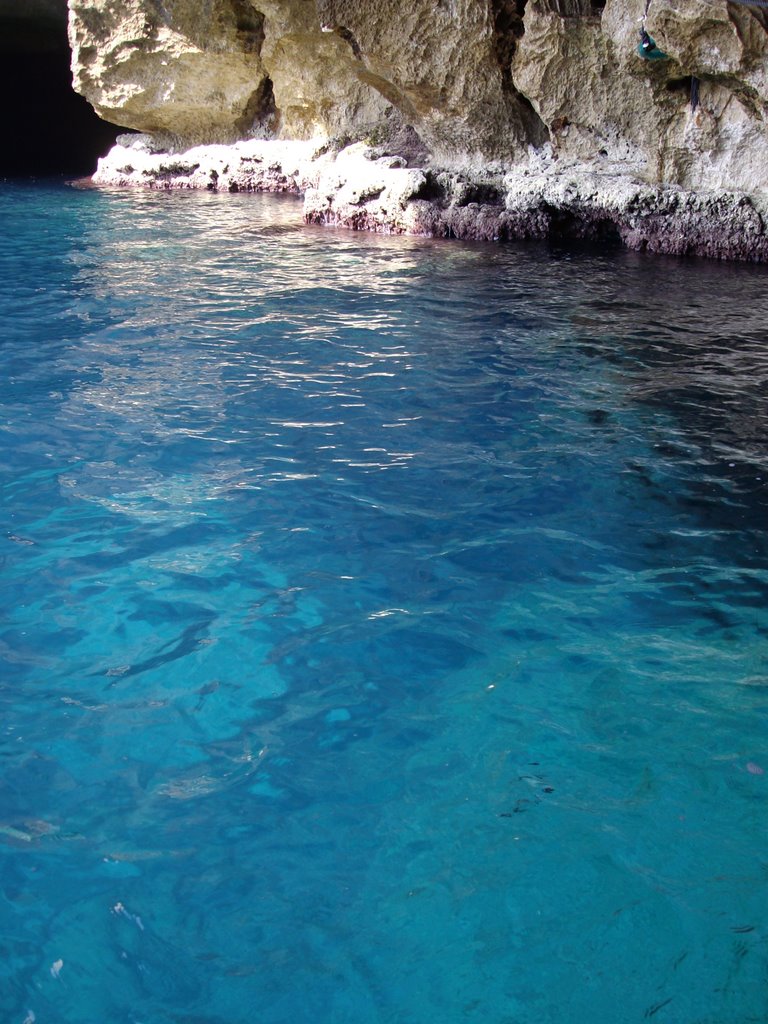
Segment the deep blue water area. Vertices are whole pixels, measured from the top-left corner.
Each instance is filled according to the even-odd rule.
[[[765,268],[656,258],[614,250],[470,245],[302,228],[296,201],[243,195],[114,193],[41,184],[0,189],[0,353],[2,360],[0,706],[0,1019],[1,1024],[531,1024],[744,1024],[768,1021],[768,272]]]

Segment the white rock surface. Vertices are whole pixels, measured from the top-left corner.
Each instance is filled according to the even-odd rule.
[[[520,238],[576,238],[621,242],[629,247],[673,254],[696,254],[729,259],[768,260],[768,199],[732,190],[693,190],[647,183],[608,159],[588,163],[555,159],[551,150],[533,151],[513,172],[476,174],[406,167],[403,158],[379,155],[376,149],[357,143],[334,155],[311,142],[249,140],[230,145],[197,146],[178,154],[155,151],[145,136],[125,136],[100,163],[93,183],[113,187],[283,192],[304,195],[303,219],[308,223],[393,234],[408,234],[488,240]]]
[[[322,157],[314,142],[246,140],[230,145],[218,144],[200,145],[176,154],[157,150],[149,137],[142,135],[123,135],[106,157],[99,160],[97,169],[91,180],[95,185],[160,189],[207,189],[213,191],[243,191],[276,192],[300,194],[317,182],[323,167],[332,157]]]

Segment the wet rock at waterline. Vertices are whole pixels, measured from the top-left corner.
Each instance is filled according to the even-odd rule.
[[[631,248],[678,255],[703,255],[721,259],[768,260],[768,204],[762,196],[723,190],[690,191],[676,186],[651,185],[614,168],[567,164],[536,153],[516,169],[498,175],[407,167],[404,158],[382,155],[360,143],[333,154],[311,142],[245,141],[232,145],[199,146],[181,153],[153,152],[145,137],[126,137],[101,161],[92,181],[99,185],[161,189],[207,189],[211,191],[256,191],[289,193],[304,196],[303,217],[309,223],[384,233],[484,240],[567,238],[620,242]]]

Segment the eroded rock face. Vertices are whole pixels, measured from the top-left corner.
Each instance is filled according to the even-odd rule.
[[[245,140],[232,145],[197,146],[177,155],[155,150],[148,136],[125,136],[99,164],[93,183],[119,187],[286,192],[304,196],[303,218],[307,223],[390,234],[415,234],[436,237],[484,240],[572,238],[621,243],[631,248],[676,255],[703,255],[720,259],[768,261],[768,198],[721,189],[695,192],[675,186],[647,184],[606,162],[597,170],[536,153],[507,173],[475,173],[407,167],[403,157],[382,155],[381,150],[358,142],[334,154],[310,141]]]
[[[75,88],[84,95],[102,117],[153,135],[172,149],[196,143],[229,142],[248,137],[273,137],[295,139],[340,135],[374,126],[391,112],[391,104],[369,86],[359,83],[351,67],[356,61],[348,43],[332,32],[324,32],[313,0],[265,0],[256,5],[247,0],[71,0],[69,26]]]
[[[692,0],[683,5],[674,0],[651,0],[645,26],[667,58],[651,62],[640,58],[636,48],[646,0],[608,0],[603,11],[577,0],[533,0],[526,9],[524,35],[512,61],[512,76],[519,89],[529,96],[549,128],[556,153],[586,161],[600,155],[622,162],[650,182],[674,183],[690,188],[724,187],[752,190],[768,188],[767,78],[768,38],[763,10],[714,0]],[[692,78],[697,79],[698,105],[692,104]]]
[[[516,19],[515,5],[483,0],[412,0],[408,3],[379,3],[350,0],[316,0],[323,23],[348,42],[358,59],[356,77],[387,95],[406,120],[416,128],[438,162],[446,166],[508,161],[523,156],[528,144],[542,145],[549,133],[529,102],[513,86],[509,68],[516,34],[522,33],[522,19]]]
[[[322,137],[342,139],[371,132],[396,114],[390,102],[378,92],[359,80],[356,73],[358,60],[349,42],[323,25],[314,0],[257,0],[265,19],[265,39],[262,51],[262,59],[272,82],[278,115],[276,133],[280,138],[307,139]]]
[[[581,239],[603,242],[621,242],[630,248],[675,255],[702,255],[720,259],[768,261],[768,199],[725,190],[692,191],[677,187],[647,184],[608,166],[595,170],[536,157],[507,174],[481,177],[445,171],[439,173],[392,169],[386,160],[370,158],[376,155],[351,146],[334,165],[321,169],[316,183],[306,190],[304,215],[307,222],[347,228],[478,240],[543,239]]]
[[[436,158],[445,165],[507,161],[544,142],[549,132],[529,102],[512,84],[510,60],[523,25],[512,0],[412,0],[411,4],[327,0],[70,0],[70,28],[75,86],[105,118],[161,137],[178,146],[204,141],[227,141],[254,134],[285,138],[389,136],[409,124]]]
[[[627,243],[665,250],[764,259],[764,199],[768,191],[768,11],[724,0],[492,0],[69,0],[75,84],[102,116],[149,134],[157,144],[178,152],[200,142],[225,143],[239,139],[310,140],[334,153],[357,141],[367,147],[369,168],[341,157],[335,171],[324,166],[321,191],[308,197],[308,217],[322,222],[482,237],[592,230],[602,222]],[[421,185],[406,172],[384,185],[377,196],[360,197],[355,190],[382,170],[417,172]],[[638,50],[642,25],[657,42],[656,60],[643,59]],[[523,207],[510,198],[515,174],[527,180]],[[559,187],[572,171],[580,183],[572,203]],[[662,220],[651,231],[646,213],[655,202]],[[532,159],[548,166],[544,178],[531,173]],[[543,197],[538,205],[527,193],[533,180]],[[490,204],[481,199],[486,185],[498,198]],[[741,246],[728,225],[735,224],[747,241]],[[717,196],[692,201],[701,190],[716,190]],[[720,246],[713,239],[718,230],[728,237]],[[741,193],[757,202],[739,206]],[[194,174],[185,187],[202,187]],[[631,214],[636,207],[645,211],[639,222]],[[461,191],[481,195],[476,204]],[[479,203],[483,215],[467,211]]]
[[[74,85],[105,119],[170,140],[197,141],[207,140],[234,141],[261,119],[268,128],[271,98],[264,84],[267,77],[259,55],[264,36],[263,17],[245,0],[211,0],[205,3],[186,0],[74,0],[70,5],[69,29]]]
[[[621,161],[648,181],[678,184],[692,188],[725,186],[750,190],[767,188],[768,34],[765,10],[716,0],[651,0],[645,25],[668,58],[645,62],[636,51],[646,0],[69,0],[75,86],[108,119],[180,144],[254,137],[386,140],[408,125],[436,164],[448,168],[513,167],[529,149],[551,141],[555,154],[584,161],[602,157]],[[698,106],[691,104],[691,78],[698,79]]]
[[[205,189],[210,191],[283,193],[301,195],[316,185],[325,167],[332,159],[331,155],[319,153],[314,143],[305,141],[243,140],[233,144],[204,144],[173,154],[157,149],[148,135],[121,135],[106,158],[100,160],[92,180],[94,184],[123,188],[143,188],[159,190],[190,189]]]

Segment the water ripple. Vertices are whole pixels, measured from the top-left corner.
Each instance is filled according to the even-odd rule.
[[[217,1020],[316,1021],[613,1021],[619,1000],[628,1019],[763,1019],[761,895],[768,669],[765,404],[768,307],[764,269],[541,246],[494,247],[332,233],[297,226],[295,201],[272,197],[110,193],[41,186],[4,188],[0,307],[2,531],[0,925],[7,940],[0,987],[3,1020]]]

